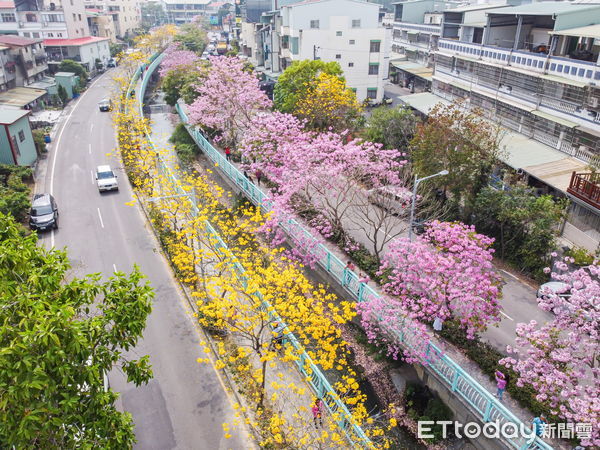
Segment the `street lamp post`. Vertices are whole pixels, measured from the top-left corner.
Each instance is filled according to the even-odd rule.
[[[413,239],[413,232],[414,220],[415,208],[416,202],[417,190],[419,183],[423,181],[437,176],[441,176],[449,174],[448,170],[443,170],[435,174],[425,177],[419,179],[417,175],[415,175],[415,180],[414,184],[413,189],[411,204],[410,216],[409,227],[409,240],[412,241]]]

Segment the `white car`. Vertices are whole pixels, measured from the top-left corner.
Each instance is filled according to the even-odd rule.
[[[99,191],[101,192],[113,190],[118,190],[118,186],[117,177],[114,173],[109,165],[102,165],[97,167],[96,174],[96,181]]]

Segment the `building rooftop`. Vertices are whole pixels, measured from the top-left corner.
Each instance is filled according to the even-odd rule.
[[[574,4],[570,2],[562,2],[546,1],[548,2],[543,2],[520,5],[521,6],[510,7],[495,11],[490,11],[490,14],[530,15],[535,15],[548,16],[566,14],[600,8],[600,4]]]
[[[560,31],[549,31],[549,34],[557,35],[561,35],[582,37],[600,39],[600,24],[595,24],[597,25],[592,25],[562,30]]]
[[[0,35],[0,44],[5,44],[11,46],[26,46],[42,42],[42,39],[32,39],[18,36],[14,35]]]
[[[443,12],[465,12],[481,10],[492,9],[502,8],[506,8],[510,6],[504,3],[491,3],[487,4],[481,4],[461,6],[456,8],[449,8]]]
[[[12,124],[21,118],[29,114],[31,112],[28,110],[2,108],[4,109],[0,109],[0,124],[4,125],[8,125]]]
[[[45,89],[40,89],[24,87],[17,87],[0,93],[0,104],[13,106],[21,108],[44,96],[47,92]]]
[[[61,77],[70,77],[75,76],[75,73],[69,72],[58,72],[54,74],[55,78],[56,76]]]
[[[0,1],[0,9],[13,9],[15,8],[15,4],[11,1]]]
[[[109,38],[103,37],[88,36],[88,37],[69,39],[44,39],[44,46],[48,47],[57,46],[79,46],[91,44],[96,42],[105,41],[109,40]]]

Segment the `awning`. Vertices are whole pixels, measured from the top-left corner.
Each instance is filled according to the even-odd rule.
[[[449,84],[460,89],[468,91],[471,91],[471,85],[463,83],[457,81],[451,80],[450,82],[449,80]]]
[[[450,102],[435,95],[427,92],[422,92],[424,93],[419,93],[397,97],[404,104],[413,108],[423,114],[427,115],[437,104],[441,103],[444,105],[449,105]]]
[[[568,29],[557,31],[549,31],[548,33],[552,35],[573,36],[592,38],[600,39],[600,24],[586,26]]]
[[[525,170],[526,168],[564,160],[568,155],[559,151],[526,136],[521,134],[503,129],[502,131],[501,146],[502,150],[499,158],[505,163],[515,169],[521,169]]]
[[[5,105],[10,105],[22,108],[47,94],[46,89],[39,89],[23,87],[19,87],[0,93],[0,104]]]
[[[522,169],[536,178],[561,191],[566,192],[571,179],[571,175],[573,171],[579,172],[587,170],[587,164],[576,159],[563,154],[564,158],[560,160],[534,166],[525,167]]]
[[[531,113],[536,116],[544,118],[554,122],[565,126],[569,128],[574,128],[578,126],[578,124],[574,122],[558,117],[543,111],[537,110],[532,110]]]
[[[431,80],[433,75],[433,70],[420,64],[409,61],[391,61],[392,66],[398,69],[409,73],[416,76],[427,80]]]

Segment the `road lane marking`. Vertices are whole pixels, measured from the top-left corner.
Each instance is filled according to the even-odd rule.
[[[104,227],[104,226],[102,218],[100,211],[100,210],[98,207],[97,210],[101,226],[102,226],[103,229]]]
[[[95,179],[94,175],[93,170],[90,169],[91,177],[91,181],[93,185],[95,180]]]
[[[114,272],[117,272],[117,269],[115,264],[113,262],[113,268]]]
[[[81,100],[89,91],[100,79],[101,77],[91,84],[89,89],[80,96],[77,101],[73,108],[63,123],[62,127],[58,133],[55,145],[51,168],[50,177],[50,194],[54,195],[53,187],[54,185],[54,178],[55,168],[57,157],[58,152],[60,148],[60,143],[64,129],[66,128],[66,126],[72,115],[80,104]],[[53,228],[51,231],[51,248],[54,248],[55,242],[55,232]]]
[[[91,154],[91,143],[89,143],[88,149],[88,153]]]
[[[90,134],[93,130],[94,124],[92,123],[91,122],[90,129]]]
[[[513,319],[502,311],[500,311],[500,315],[501,314],[507,318],[512,321],[514,321],[514,319]]]
[[[520,282],[520,279],[516,277],[516,276],[509,272],[503,269],[501,269],[501,271],[510,276],[516,280]]]

